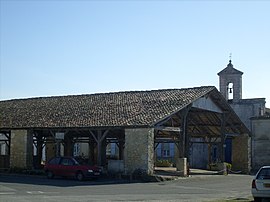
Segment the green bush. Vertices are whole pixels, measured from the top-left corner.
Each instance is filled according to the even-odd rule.
[[[159,167],[171,167],[172,166],[172,162],[169,160],[157,160],[156,162],[156,166]]]
[[[226,167],[229,172],[232,168],[232,164],[225,162]]]

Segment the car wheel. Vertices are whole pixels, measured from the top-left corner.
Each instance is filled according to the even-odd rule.
[[[47,171],[47,177],[48,179],[52,179],[54,176],[54,175],[52,171]]]
[[[258,197],[254,197],[254,202],[261,202],[262,200],[262,199]]]
[[[76,178],[78,181],[82,181],[84,178],[84,176],[82,172],[77,172],[76,177]]]

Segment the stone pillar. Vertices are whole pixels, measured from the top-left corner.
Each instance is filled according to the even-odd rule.
[[[181,176],[184,177],[188,176],[188,169],[187,162],[187,158],[177,158],[176,161],[176,165],[177,171],[179,171]]]
[[[127,174],[131,174],[137,169],[146,170],[147,174],[152,175],[154,171],[154,129],[152,128],[141,128],[139,129],[126,129],[125,132],[125,148],[124,153],[125,173]]]
[[[31,131],[25,130],[12,130],[11,132],[11,136],[10,155],[10,168],[15,168],[32,169],[33,165],[33,135]]]
[[[251,167],[250,150],[250,137],[247,135],[249,134],[241,134],[233,139],[232,142],[232,170],[237,171],[241,171],[246,174],[250,172]]]

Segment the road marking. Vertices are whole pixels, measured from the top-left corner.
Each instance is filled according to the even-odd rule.
[[[50,192],[36,191],[26,191],[27,194],[55,194],[60,192]]]
[[[10,195],[15,194],[15,192],[0,192],[0,195]]]
[[[25,193],[32,194],[44,194],[44,192],[40,191],[28,191]]]

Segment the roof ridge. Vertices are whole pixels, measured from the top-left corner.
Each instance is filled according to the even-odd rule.
[[[17,98],[5,100],[0,100],[0,104],[2,102],[19,101],[32,100],[44,99],[63,98],[74,97],[93,96],[103,95],[118,94],[124,94],[124,93],[128,94],[133,93],[157,92],[179,90],[186,90],[191,89],[210,88],[217,88],[214,86],[199,86],[195,87],[177,88],[155,89],[149,90],[137,90],[131,91],[133,90],[127,91],[123,91],[109,92],[101,93],[83,94],[65,95],[47,96],[43,96],[24,98]]]

